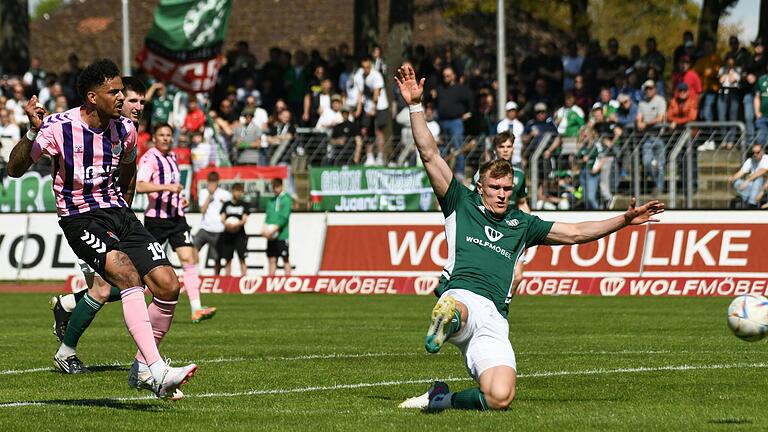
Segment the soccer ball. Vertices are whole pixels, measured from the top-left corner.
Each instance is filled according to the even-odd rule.
[[[225,221],[225,228],[227,232],[234,233],[238,231],[240,227],[238,225],[241,219],[240,217],[234,216],[229,216]]]
[[[733,331],[736,336],[746,341],[752,342],[760,340],[764,338],[768,332],[768,299],[760,295],[754,294],[745,294],[734,299],[731,303],[728,309],[727,319],[729,328]]]

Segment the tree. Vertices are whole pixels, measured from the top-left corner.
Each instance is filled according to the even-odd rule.
[[[385,76],[387,95],[391,105],[395,106],[396,102],[394,99],[393,86],[391,77],[404,60],[410,57],[412,48],[414,16],[415,9],[414,0],[391,0],[389,6],[389,21],[386,48],[384,52],[384,59],[389,68],[388,72],[390,76]],[[385,150],[387,159],[388,159],[393,150],[391,145],[387,145]],[[391,136],[391,121],[385,133]],[[391,139],[387,143],[392,144]]]
[[[758,36],[760,36],[764,42],[768,41],[768,0],[761,0],[760,11],[760,16]]]
[[[590,16],[588,13],[588,8],[589,0],[568,0],[570,11],[570,23],[571,31],[577,40],[582,40],[584,41],[589,40],[591,23]]]
[[[698,38],[699,42],[708,39],[712,40],[716,42],[718,38],[718,30],[720,19],[727,9],[734,5],[739,0],[703,0],[701,12],[699,17],[698,28]]]
[[[378,22],[379,18],[378,7],[378,0],[355,0],[354,5],[354,50],[355,54],[370,53],[374,44],[378,44],[379,32],[379,27]]]
[[[0,62],[3,72],[18,74],[23,72],[27,69],[29,61],[29,25],[28,4],[26,0],[3,0],[0,4]]]

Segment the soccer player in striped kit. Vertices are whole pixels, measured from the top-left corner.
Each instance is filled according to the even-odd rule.
[[[142,157],[139,163],[136,189],[138,193],[147,193],[149,200],[145,213],[144,226],[157,240],[160,245],[164,246],[167,240],[175,251],[182,265],[184,286],[190,301],[192,322],[196,323],[213,317],[217,309],[201,305],[199,288],[200,282],[197,268],[199,258],[189,226],[184,215],[184,208],[188,207],[189,203],[183,192],[178,164],[175,155],[171,150],[174,132],[169,124],[156,125],[152,140],[154,144]]]
[[[125,323],[138,348],[145,370],[141,387],[152,390],[159,398],[171,398],[178,388],[196,373],[197,366],[171,367],[160,356],[158,345],[170,328],[179,292],[178,279],[158,243],[147,231],[128,207],[122,191],[129,191],[136,172],[136,130],[131,121],[120,115],[125,98],[122,80],[117,66],[111,60],[98,60],[84,69],[77,80],[77,89],[84,102],[82,106],[45,118],[45,110],[34,95],[24,108],[30,121],[30,130],[13,149],[8,165],[9,176],[20,177],[36,161],[46,154],[53,160],[52,169],[53,185],[60,225],[68,242],[75,254],[93,268],[106,280],[120,289]],[[57,368],[71,368],[77,357],[73,354],[63,359],[56,358]],[[145,304],[144,283],[155,297],[149,307]],[[128,380],[135,374],[133,367]]]

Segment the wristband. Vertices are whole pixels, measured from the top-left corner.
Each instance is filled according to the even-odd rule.
[[[32,130],[34,129],[29,129],[26,133],[26,137],[29,141],[34,142],[38,133],[39,132]]]
[[[423,106],[421,103],[420,103],[413,105],[409,105],[409,111],[412,115],[414,113],[423,112],[424,111]]]

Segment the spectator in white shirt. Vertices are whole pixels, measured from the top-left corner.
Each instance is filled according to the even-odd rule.
[[[513,152],[511,160],[512,166],[520,167],[522,163],[522,135],[524,131],[524,125],[518,119],[518,112],[519,108],[517,103],[513,101],[510,101],[505,104],[506,117],[499,122],[496,129],[497,133],[507,132],[514,137],[513,143]]]
[[[11,120],[13,120],[9,111],[3,108],[0,112],[0,159],[6,162],[8,161],[12,149],[20,139],[20,128]]]
[[[761,191],[762,191],[766,173],[768,173],[768,155],[766,155],[761,144],[754,144],[751,150],[752,156],[745,161],[740,169],[734,174],[728,178],[729,182],[733,184],[736,191],[742,199],[745,205],[749,208],[757,208],[758,202],[758,196],[762,196]]]
[[[206,187],[199,192],[199,205],[202,216],[199,229],[195,236],[194,243],[197,250],[200,251],[204,245],[208,244],[208,254],[207,259],[214,259],[214,271],[215,275],[219,275],[221,267],[216,247],[219,235],[224,231],[224,224],[222,223],[220,213],[224,202],[231,201],[231,193],[219,187],[220,176],[215,170],[208,174]]]
[[[321,114],[315,127],[316,130],[330,134],[334,127],[344,121],[341,111],[342,107],[342,97],[337,94],[331,97],[330,109],[324,109]]]

